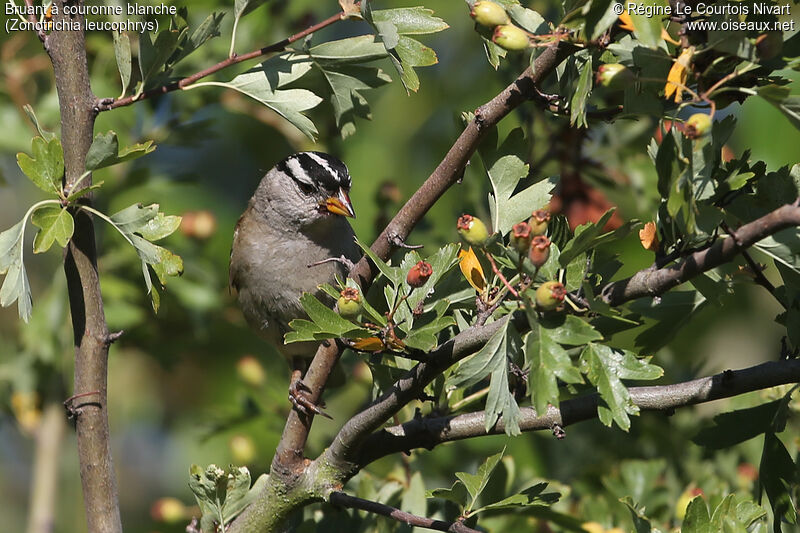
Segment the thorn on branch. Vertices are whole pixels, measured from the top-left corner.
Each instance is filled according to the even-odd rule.
[[[566,433],[562,426],[557,423],[555,423],[551,426],[551,430],[553,434],[558,440],[562,440],[566,437]]]
[[[64,400],[63,404],[66,410],[68,419],[76,419],[82,412],[82,407],[86,405],[92,405],[102,409],[102,405],[100,400],[83,402],[78,407],[73,404],[76,399],[82,398],[94,395],[100,396],[100,391],[91,391],[73,395]]]
[[[124,329],[116,332],[110,333],[106,336],[105,343],[107,346],[112,344],[121,338],[124,333]]]
[[[406,244],[404,240],[400,235],[393,231],[387,235],[387,241],[393,246],[398,248],[414,250],[424,248],[424,245],[412,245]]]
[[[336,262],[344,265],[347,271],[351,271],[354,267],[354,263],[347,258],[343,255],[337,257],[333,257],[321,260],[307,265],[307,268],[311,268],[317,266],[330,262]]]

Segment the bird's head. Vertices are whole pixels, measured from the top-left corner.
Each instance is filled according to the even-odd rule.
[[[263,178],[257,194],[257,201],[264,201],[286,221],[291,221],[303,227],[327,218],[337,216],[356,217],[349,196],[351,179],[346,165],[337,158],[322,152],[299,152],[288,157],[277,164]]]

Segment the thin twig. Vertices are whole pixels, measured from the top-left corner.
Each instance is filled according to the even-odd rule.
[[[458,521],[454,522],[449,522],[418,516],[381,503],[352,496],[345,493],[336,491],[329,494],[329,502],[337,506],[358,509],[388,517],[405,524],[439,531],[455,533],[478,533],[478,531],[469,527]]]
[[[741,254],[747,263],[753,274],[755,282],[767,289],[778,302],[783,303],[776,293],[776,288],[765,276],[762,269],[753,259],[747,250],[742,250]],[[737,238],[736,233],[731,229],[727,223],[723,221],[720,225],[726,233],[728,233],[735,241]]]
[[[485,252],[485,255],[490,263],[493,271],[498,277],[502,282],[511,294],[518,298],[519,294],[508,282],[506,278],[498,268],[492,256],[489,252]]]
[[[145,91],[140,94],[117,99],[106,98],[98,101],[95,107],[100,111],[105,111],[129,105],[151,97],[183,89],[208,76],[233,65],[272,53],[282,51],[289,45],[340,20],[344,20],[348,17],[345,12],[340,12],[291,36],[278,42],[244,54],[234,54],[226,59],[214,65],[175,82]]]

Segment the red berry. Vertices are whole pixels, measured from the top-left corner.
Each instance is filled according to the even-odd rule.
[[[529,251],[529,257],[531,261],[536,268],[539,268],[545,264],[549,258],[551,242],[549,238],[543,235],[537,235],[532,239]]]
[[[413,288],[417,288],[423,286],[433,273],[432,265],[424,261],[420,261],[409,269],[406,280],[409,286]]]

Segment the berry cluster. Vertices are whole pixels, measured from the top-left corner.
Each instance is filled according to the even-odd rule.
[[[512,23],[505,9],[500,5],[494,2],[487,0],[478,0],[473,4],[470,14],[477,24],[489,28],[493,28],[492,41],[499,46],[510,51],[527,49],[530,45],[530,41],[528,33]]]

